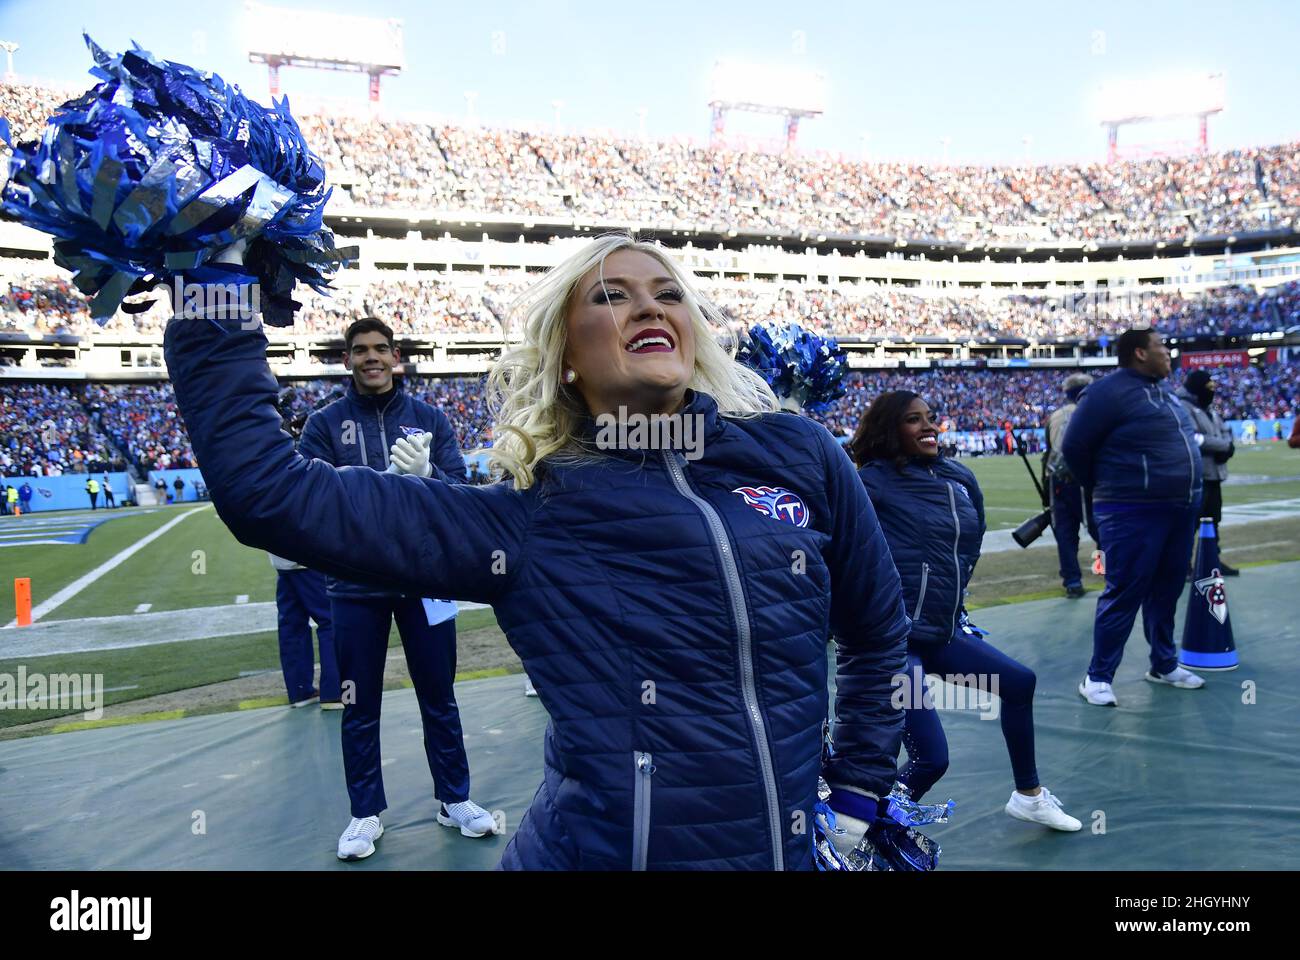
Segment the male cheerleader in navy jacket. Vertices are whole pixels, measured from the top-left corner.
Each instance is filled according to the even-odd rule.
[[[343,578],[409,592],[489,603],[549,712],[543,781],[502,856],[505,869],[811,869],[819,773],[836,789],[883,797],[894,783],[903,714],[891,705],[891,679],[903,669],[908,628],[899,580],[869,499],[844,452],[821,425],[782,411],[761,377],[740,366],[716,338],[727,331],[722,316],[695,292],[688,275],[657,247],[617,235],[596,240],[550,271],[526,300],[522,340],[502,356],[489,380],[496,424],[491,460],[509,479],[481,487],[304,460],[280,430],[262,332],[173,319],[166,333],[166,355],[177,399],[218,512],[239,539]],[[659,446],[632,429],[613,441],[601,415],[621,413],[630,420],[663,414],[678,436]],[[830,632],[837,639],[837,694],[833,754],[822,763]],[[324,519],[351,516],[344,538]],[[396,454],[411,464],[411,443],[398,441]]]
[[[339,839],[337,857],[353,861],[370,857],[383,830],[379,815],[387,806],[381,767],[380,726],[383,683],[391,625],[395,620],[420,709],[426,755],[439,805],[436,820],[468,837],[483,837],[497,830],[493,816],[470,799],[470,774],[453,687],[456,663],[455,605],[381,586],[328,577],[327,586],[342,680],[354,684],[354,696],[344,698],[342,749],[352,817]],[[344,333],[344,365],[352,375],[345,395],[311,414],[303,430],[299,453],[334,465],[388,470],[390,446],[396,438],[408,438],[421,457],[414,472],[453,483],[466,483],[465,466],[453,428],[442,411],[409,395],[393,372],[401,358],[390,327],[375,317],[356,319]],[[335,519],[339,530],[362,518],[341,514]]]
[[[911,391],[884,392],[870,405],[849,446],[874,507],[902,580],[911,625],[906,676],[899,678],[906,713],[904,742],[909,758],[898,778],[918,800],[945,774],[949,763],[946,738],[924,679],[929,675],[969,685],[973,677],[977,685],[999,697],[1001,726],[1011,761],[1015,787],[1005,809],[1011,816],[1066,831],[1080,830],[1081,822],[1065,813],[1056,797],[1040,785],[1035,762],[1032,704],[1036,680],[1034,672],[982,640],[983,633],[967,621],[962,599],[980,554],[985,527],[983,497],[973,473],[957,461],[941,456],[936,422],[927,402]]]

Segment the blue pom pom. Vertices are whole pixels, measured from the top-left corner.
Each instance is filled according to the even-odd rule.
[[[809,413],[821,413],[845,394],[846,353],[834,339],[824,338],[794,323],[780,324],[758,323],[749,329],[748,338],[737,353],[737,360],[759,373],[779,398],[793,400]]]
[[[0,204],[11,217],[54,236],[55,263],[75,272],[74,282],[91,300],[91,315],[103,324],[127,294],[181,277],[196,283],[257,281],[263,318],[269,325],[288,325],[299,305],[290,296],[299,281],[323,293],[340,265],[357,257],[356,247],[338,248],[322,220],[328,197],[321,160],[308,147],[283,98],[267,110],[215,76],[178,63],[157,60],[139,46],[120,56],[107,53],[85,36],[96,65],[90,72],[102,82],[81,96],[62,105],[48,121],[40,140],[15,146]],[[222,250],[239,240],[248,242],[243,266],[213,262]],[[0,132],[9,143],[7,125]]]

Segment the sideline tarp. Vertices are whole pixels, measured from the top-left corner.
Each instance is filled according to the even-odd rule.
[[[1118,709],[1088,706],[1074,692],[1088,662],[1096,592],[1079,601],[1049,600],[977,611],[974,621],[991,632],[990,641],[1035,670],[1038,768],[1043,781],[1086,826],[1079,834],[1062,834],[1013,820],[1002,809],[1013,786],[999,724],[972,711],[944,711],[952,766],[931,797],[959,802],[953,823],[928,829],[945,848],[941,869],[1292,869],[1294,827],[1300,816],[1300,759],[1295,748],[1295,652],[1300,635],[1300,563],[1249,569],[1227,585],[1242,666],[1236,672],[1208,674],[1205,690],[1185,691],[1145,683],[1146,646],[1138,624],[1115,682]],[[384,776],[390,806],[376,856],[357,864],[342,864],[333,856],[337,837],[349,820],[339,747],[339,713],[273,708],[0,742],[0,869],[489,869],[496,863],[508,837],[468,839],[438,824],[413,690],[385,695],[383,738]],[[476,802],[503,813],[512,832],[540,782],[545,714],[538,700],[523,697],[521,675],[457,685]],[[1257,684],[1254,703],[1245,703],[1248,684]],[[1092,832],[1102,815],[1106,832]]]

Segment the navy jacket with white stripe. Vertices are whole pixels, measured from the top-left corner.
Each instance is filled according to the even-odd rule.
[[[899,580],[871,503],[842,449],[820,425],[785,412],[746,419],[723,417],[709,396],[692,392],[686,412],[703,418],[702,457],[688,461],[672,451],[612,451],[591,462],[545,469],[537,484],[522,493],[503,483],[477,487],[332,465],[300,456],[280,428],[264,336],[257,330],[220,331],[208,322],[177,320],[167,326],[165,351],[176,397],[218,513],[239,540],[346,579],[395,586],[405,592],[489,603],[549,711],[544,780],[502,856],[506,869],[810,869],[818,777],[882,796],[893,783],[903,715],[890,704],[893,678],[903,670],[908,627]],[[822,727],[828,711],[828,635],[838,638],[835,753],[822,764]],[[346,536],[339,536],[337,517],[348,517]]]
[[[979,558],[986,525],[982,493],[972,471],[957,461],[946,457],[917,458],[908,461],[900,471],[891,461],[869,460],[859,471],[883,529],[896,566],[901,577],[907,613],[913,622],[908,645],[914,649],[946,644],[958,629],[964,594]]]
[[[390,391],[379,395],[365,395],[358,392],[352,380],[344,395],[313,413],[306,422],[298,449],[303,457],[320,459],[337,467],[359,466],[382,471],[388,468],[390,447],[400,438],[423,432],[433,433],[429,458],[434,476],[452,483],[467,483],[466,470],[455,433],[447,417],[435,407],[409,396],[398,377]],[[332,597],[390,597],[400,593],[327,576],[327,594]]]
[[[1060,449],[1075,478],[1085,487],[1092,487],[1094,504],[1110,502],[1192,507],[1202,499],[1203,465],[1192,418],[1166,383],[1127,367],[1118,369],[1084,389]]]

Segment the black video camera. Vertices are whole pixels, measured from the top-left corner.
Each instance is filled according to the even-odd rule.
[[[1013,531],[1012,536],[1016,543],[1023,548],[1027,548],[1042,535],[1051,524],[1051,512],[1050,507],[1024,521]],[[1018,438],[1017,451],[1024,463],[1042,503],[1046,504],[1050,502],[1044,489],[1028,460],[1026,446],[1022,437]]]

